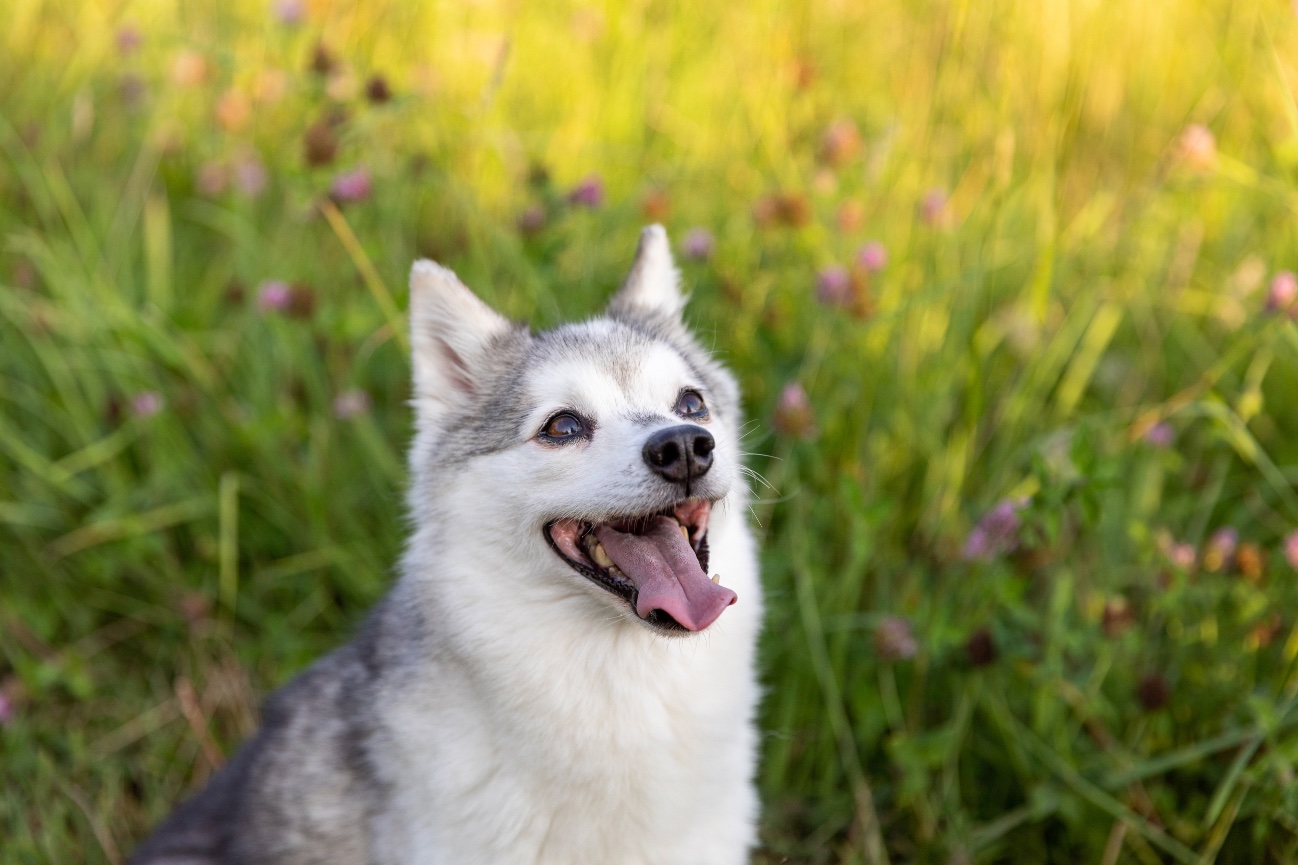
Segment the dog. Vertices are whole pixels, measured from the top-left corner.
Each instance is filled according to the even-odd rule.
[[[497,314],[444,267],[423,259],[412,268],[410,306],[415,431],[409,457],[411,533],[396,583],[351,642],[319,661],[266,701],[262,727],[196,796],[181,806],[133,856],[135,865],[361,865],[542,865],[735,865],[748,861],[758,815],[755,644],[763,614],[740,450],[740,404],[736,380],[692,337],[683,320],[684,301],[665,230],[655,225],[643,230],[630,273],[601,316],[538,334]]]

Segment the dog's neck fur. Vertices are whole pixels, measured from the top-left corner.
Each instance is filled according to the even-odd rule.
[[[394,805],[376,832],[392,862],[527,863],[744,863],[755,835],[756,802],[751,783],[756,687],[752,679],[753,643],[762,615],[754,552],[744,519],[743,491],[738,490],[717,506],[710,533],[715,566],[741,598],[707,633],[686,639],[662,637],[611,612],[604,620],[592,619],[584,587],[539,580],[519,586],[518,555],[532,556],[526,540],[483,550],[472,539],[482,531],[469,513],[436,529],[417,530],[404,561],[404,575],[391,601],[416,606],[426,624],[424,660],[407,671],[407,684],[379,711],[389,725],[390,761],[380,769]]]

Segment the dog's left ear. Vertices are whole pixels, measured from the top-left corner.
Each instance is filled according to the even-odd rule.
[[[648,316],[679,322],[686,300],[679,289],[679,274],[675,266],[665,230],[661,225],[655,224],[647,227],[642,231],[632,267],[622,286],[610,302],[607,312],[612,318],[632,318]]]
[[[459,280],[452,271],[429,260],[419,260],[413,266],[410,278],[410,323],[415,396],[421,417],[432,419],[467,402],[475,393],[475,381],[492,356],[493,349],[504,343],[517,329],[510,321],[492,309]]]

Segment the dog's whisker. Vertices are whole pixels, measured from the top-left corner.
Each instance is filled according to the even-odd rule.
[[[774,492],[778,492],[778,491],[774,484],[765,477],[762,473],[755,470],[750,470],[749,476],[753,478],[767,488]]]
[[[741,451],[740,455],[745,457],[750,456],[754,456],[766,458],[778,461],[783,461],[783,458],[770,454],[752,451]]]

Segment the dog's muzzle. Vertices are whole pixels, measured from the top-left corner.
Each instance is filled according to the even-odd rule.
[[[707,576],[708,553],[707,532],[712,502],[700,499],[688,499],[660,512],[593,523],[570,518],[554,520],[545,526],[545,536],[558,555],[572,568],[602,588],[627,602],[639,619],[663,632],[703,631],[737,600],[736,593]]]

